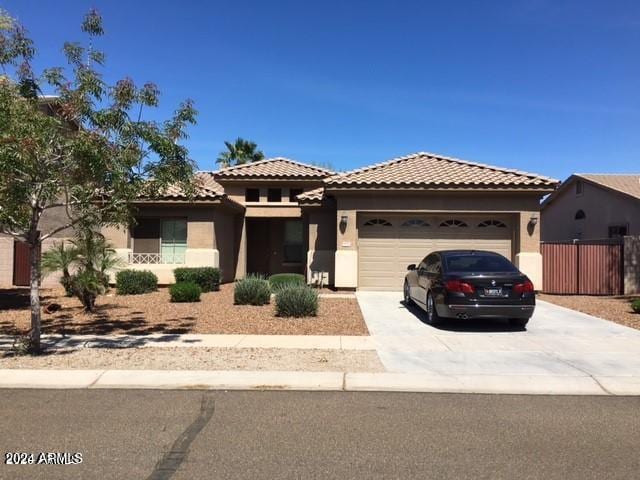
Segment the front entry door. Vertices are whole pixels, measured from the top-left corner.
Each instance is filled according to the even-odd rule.
[[[270,246],[270,236],[269,219],[247,219],[247,274],[269,275],[270,271],[270,261],[272,253]]]

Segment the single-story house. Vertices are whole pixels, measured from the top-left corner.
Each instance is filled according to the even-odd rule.
[[[275,158],[196,174],[197,190],[190,199],[178,188],[169,188],[161,199],[137,201],[136,223],[129,228],[106,228],[102,231],[112,243],[128,268],[151,270],[157,274],[161,283],[173,283],[173,269],[180,266],[212,266],[221,268],[224,282],[239,279],[249,273],[270,274],[288,272],[303,273],[310,280],[322,278],[325,283],[340,289],[399,290],[408,264],[417,262],[433,250],[458,248],[494,250],[513,261],[537,286],[542,284],[539,213],[541,198],[554,191],[559,182],[539,175],[420,152],[344,173],[336,173],[326,169],[283,158]],[[17,245],[9,238],[0,238],[0,284],[14,284],[22,259]],[[55,283],[55,277],[48,277],[43,284]]]
[[[543,201],[541,217],[542,225],[541,235],[543,241],[596,240],[623,237],[629,235],[640,235],[640,174],[573,174],[557,190]]]
[[[421,152],[344,173],[336,173],[323,168],[283,158],[276,158],[197,174],[198,188],[195,198],[187,199],[179,189],[171,189],[159,200],[138,202],[137,223],[130,229],[108,228],[104,232],[130,267],[155,271],[163,283],[173,282],[172,270],[178,266],[213,266],[221,268],[224,282],[240,278],[249,273],[270,274],[289,272],[305,274],[309,279],[322,277],[325,283],[343,289],[400,290],[407,264],[418,262],[432,250],[457,248],[484,249],[498,252],[510,259],[537,284],[541,286],[542,262],[539,246],[540,236],[539,214],[541,198],[555,190],[557,180],[533,174]]]

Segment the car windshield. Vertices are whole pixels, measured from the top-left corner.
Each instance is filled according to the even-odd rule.
[[[454,255],[447,255],[445,258],[447,269],[448,271],[463,272],[469,273],[474,272],[516,272],[517,270],[514,265],[505,258],[501,256],[497,255],[459,254]]]

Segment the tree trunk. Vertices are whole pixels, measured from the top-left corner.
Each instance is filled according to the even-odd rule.
[[[40,339],[41,333],[41,309],[40,300],[41,246],[40,232],[36,231],[29,244],[30,260],[30,299],[31,319],[30,342],[31,349],[35,352],[39,352],[41,347]]]

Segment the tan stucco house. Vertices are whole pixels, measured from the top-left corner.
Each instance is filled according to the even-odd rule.
[[[343,289],[397,290],[401,288],[406,265],[418,261],[432,250],[450,248],[469,248],[494,250],[513,260],[537,284],[541,284],[541,265],[538,218],[541,198],[555,189],[557,181],[537,175],[470,162],[428,153],[418,153],[341,174],[281,157],[198,174],[199,187],[196,197],[188,202],[178,189],[170,190],[162,200],[138,203],[137,225],[127,230],[107,229],[105,233],[132,268],[153,269],[165,284],[173,280],[171,271],[178,265],[208,265],[221,267],[225,281],[231,281],[251,273],[271,274],[283,272],[297,272]]]
[[[596,240],[622,237],[630,235],[640,235],[640,174],[573,174],[554,193],[545,199],[542,205],[542,241]]]
[[[221,268],[224,281],[232,281],[251,273],[272,274],[282,272],[297,272],[342,289],[399,290],[408,264],[417,262],[433,250],[453,248],[486,249],[498,252],[510,259],[538,285],[542,284],[542,261],[539,247],[540,235],[539,214],[541,198],[555,190],[558,181],[537,175],[421,152],[341,174],[281,157],[197,174],[198,187],[195,196],[189,199],[177,188],[169,189],[161,200],[137,202],[137,224],[127,229],[105,228],[104,233],[130,268],[153,270],[163,284],[173,282],[172,270],[178,266],[213,266]]]

